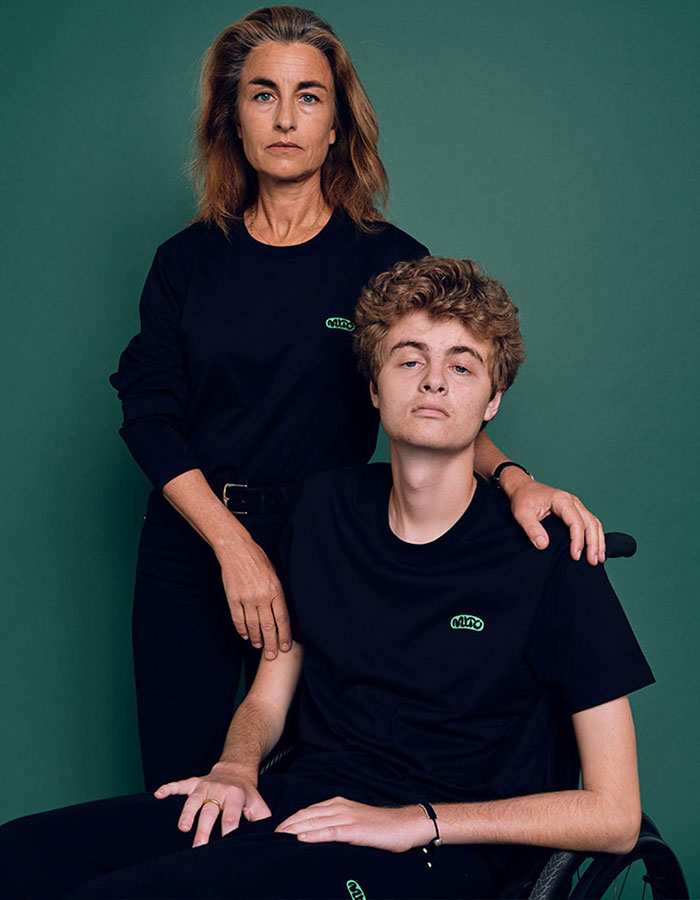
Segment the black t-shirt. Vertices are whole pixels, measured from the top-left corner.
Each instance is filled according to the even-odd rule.
[[[396,538],[387,521],[392,472],[386,463],[310,477],[283,540],[283,570],[295,635],[305,648],[300,716],[303,750],[296,769],[341,774],[357,797],[370,795],[388,802],[483,800],[577,787],[579,766],[570,714],[625,695],[654,679],[603,569],[570,559],[568,530],[552,516],[544,522],[551,538],[548,550],[536,551],[512,517],[503,495],[479,478],[473,500],[460,520],[436,541],[416,546]]]
[[[413,259],[429,253],[423,245],[387,222],[370,234],[359,231],[348,218],[334,214],[319,234],[303,244],[286,247],[269,246],[252,239],[242,222],[234,223],[228,240],[219,227],[195,223],[158,247],[140,302],[141,330],[122,354],[117,372],[109,379],[123,402],[124,424],[120,432],[135,458],[157,488],[188,469],[200,467],[215,490],[227,481],[250,483],[288,483],[325,468],[366,463],[375,448],[378,420],[365,384],[356,371],[351,345],[355,305],[364,283],[399,260]]]

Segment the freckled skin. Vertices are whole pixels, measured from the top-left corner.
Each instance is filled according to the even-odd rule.
[[[423,311],[416,311],[405,316],[390,329],[383,341],[383,363],[377,379],[376,391],[371,387],[372,403],[380,410],[384,429],[391,440],[398,444],[456,452],[475,441],[483,421],[489,421],[497,413],[501,392],[492,397],[492,388],[487,366],[491,349],[490,342],[479,339],[455,319],[435,320]],[[470,347],[481,356],[481,361],[468,351],[452,352],[457,347]],[[413,346],[395,347],[404,340],[424,345],[424,350]]]
[[[325,55],[315,48],[301,43],[287,44],[271,41],[252,50],[246,60],[240,79],[237,132],[242,141],[245,155],[259,176],[274,182],[303,182],[318,173],[335,139],[335,98],[332,73]],[[276,150],[270,146],[281,141],[299,144],[300,150]],[[250,84],[253,79],[265,79],[275,85]],[[316,86],[300,87],[302,82],[319,82]]]

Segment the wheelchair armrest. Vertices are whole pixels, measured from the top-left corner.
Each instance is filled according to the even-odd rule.
[[[273,749],[263,761],[259,769],[259,775],[263,775],[273,771],[281,771],[284,767],[283,763],[289,763],[300,746],[298,742],[286,742],[282,739]]]

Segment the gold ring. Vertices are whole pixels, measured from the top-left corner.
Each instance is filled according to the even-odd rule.
[[[222,805],[218,799],[214,798],[208,798],[203,802],[202,806],[203,806],[207,803],[214,803],[222,813],[223,809]]]

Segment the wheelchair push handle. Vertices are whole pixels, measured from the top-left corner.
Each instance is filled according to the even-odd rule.
[[[637,545],[635,538],[628,534],[620,532],[609,532],[605,534],[606,546],[606,558],[630,558],[636,553]]]

